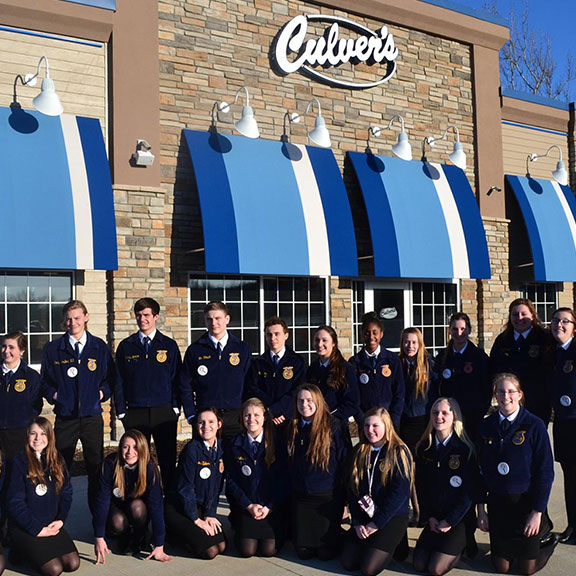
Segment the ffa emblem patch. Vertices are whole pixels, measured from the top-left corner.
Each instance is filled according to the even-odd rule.
[[[451,455],[449,459],[448,465],[451,470],[457,470],[460,466],[460,455]]]
[[[97,365],[96,360],[97,359],[89,358],[87,362],[87,367],[90,371],[94,371],[97,369]]]
[[[229,359],[229,363],[233,366],[235,366],[239,365],[240,362],[239,353],[230,353]]]
[[[540,346],[536,345],[533,345],[529,347],[528,354],[530,358],[535,358],[539,357],[540,353]]]
[[[14,390],[17,392],[21,392],[25,390],[26,388],[26,380],[24,379],[18,379],[15,381]]]
[[[564,363],[563,370],[564,373],[568,373],[572,372],[573,368],[573,361],[569,360]]]
[[[467,374],[469,374],[473,372],[473,366],[472,362],[467,362],[464,364],[463,371]]]
[[[525,437],[526,431],[522,430],[519,430],[519,431],[515,433],[512,439],[513,444],[518,446],[523,444],[525,440]]]
[[[293,378],[293,367],[291,366],[287,366],[283,368],[283,372],[282,374],[283,378],[288,380]]]
[[[167,358],[167,350],[158,350],[156,356],[156,358],[157,362],[162,363],[166,362]]]
[[[389,366],[390,365],[383,365],[381,371],[382,375],[385,377],[389,377],[391,374],[391,370]]]
[[[224,471],[224,464],[222,459],[220,459],[219,464],[219,472],[222,474]]]

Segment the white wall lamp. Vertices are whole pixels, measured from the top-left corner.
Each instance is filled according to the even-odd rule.
[[[557,145],[551,145],[545,153],[540,155],[533,154],[527,155],[526,168],[527,177],[530,178],[529,166],[529,162],[533,162],[541,158],[547,157],[553,149],[557,149],[559,153],[559,160],[556,166],[556,170],[552,171],[552,176],[555,181],[562,185],[568,185],[568,175],[563,158],[561,148]]]
[[[247,87],[241,87],[236,94],[232,105],[236,104],[236,103],[241,92],[244,91],[246,99],[246,104],[243,106],[241,118],[234,125],[236,130],[241,134],[249,138],[258,138],[260,135],[257,123],[255,119],[253,110],[249,103],[249,93]],[[231,104],[224,101],[214,103],[212,111],[212,121],[214,127],[216,118],[217,113],[229,114],[231,108]]]
[[[398,114],[393,116],[390,120],[387,129],[391,129],[393,121],[399,120],[401,124],[401,130],[398,137],[397,143],[392,146],[392,151],[397,157],[406,161],[411,161],[413,157],[412,152],[412,148],[405,130],[404,120],[402,116]],[[382,128],[378,126],[371,126],[369,129],[369,136],[371,135],[377,137],[381,136]]]
[[[63,112],[63,107],[56,92],[54,83],[49,74],[49,60],[43,55],[39,61],[37,67],[37,71],[35,74],[17,75],[14,81],[14,92],[13,103],[17,104],[16,86],[19,79],[23,86],[35,86],[37,83],[37,79],[40,73],[40,69],[43,61],[46,67],[46,74],[42,81],[41,88],[41,92],[34,98],[32,103],[36,109],[43,114],[50,116],[60,116]]]
[[[307,115],[315,103],[319,114],[315,117],[315,124],[313,129],[307,133],[310,141],[320,147],[327,148],[331,147],[331,142],[330,135],[323,117],[321,113],[321,106],[319,101],[317,98],[313,97],[308,103],[303,114],[296,112],[292,113],[286,112],[284,116],[284,132],[282,138],[286,142],[288,138],[287,133],[287,127],[286,120],[289,120],[289,125],[293,123],[299,123],[302,118]]]
[[[464,153],[462,145],[459,139],[459,132],[456,126],[450,124],[444,132],[442,136],[434,138],[430,137],[425,138],[423,145],[423,153],[424,151],[424,142],[428,144],[432,148],[437,141],[447,139],[448,132],[452,129],[456,135],[456,141],[453,150],[449,155],[450,161],[456,166],[464,170],[466,169],[466,154]]]
[[[143,167],[152,166],[156,157],[150,152],[151,146],[147,141],[142,139],[138,139],[137,142],[136,151],[132,154],[131,158],[134,165]]]

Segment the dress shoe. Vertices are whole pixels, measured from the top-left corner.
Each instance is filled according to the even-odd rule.
[[[558,535],[553,533],[549,531],[541,536],[540,541],[540,547],[542,548],[548,545],[554,541],[556,541],[556,545],[558,543],[559,539]]]
[[[558,544],[559,540],[559,535],[552,533],[548,536],[545,541],[541,539],[540,548],[541,550],[545,550],[551,553]]]
[[[576,532],[575,532],[573,527],[569,526],[559,535],[559,542],[562,543],[568,543],[575,544],[574,540],[576,540]]]

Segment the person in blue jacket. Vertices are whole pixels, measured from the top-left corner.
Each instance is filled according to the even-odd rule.
[[[43,395],[49,403],[54,405],[56,446],[63,456],[68,468],[71,467],[78,439],[81,443],[88,476],[88,500],[91,510],[95,498],[103,457],[103,440],[104,434],[101,404],[110,398],[115,376],[115,369],[110,351],[104,341],[94,336],[87,331],[89,315],[85,305],[80,301],[74,300],[67,303],[63,308],[63,317],[67,332],[61,337],[48,343],[44,348],[41,369],[41,378]]]
[[[344,568],[349,571],[359,570],[365,576],[375,576],[387,567],[393,558],[393,553],[405,534],[408,524],[409,502],[412,480],[413,461],[410,452],[396,432],[390,416],[384,408],[374,408],[365,412],[360,442],[354,449],[351,468],[348,477],[348,503],[351,516],[352,526],[341,554],[341,562]]]
[[[181,356],[177,343],[156,328],[160,310],[159,302],[151,298],[141,298],[134,305],[134,312],[139,331],[120,342],[116,352],[116,363],[118,376],[114,392],[116,410],[125,430],[135,429],[141,431],[149,442],[153,438],[164,486],[170,486],[175,469],[177,454],[177,427],[180,410],[179,387],[179,375],[181,367]]]
[[[554,359],[554,365],[547,378],[547,386],[554,411],[553,435],[555,460],[561,464],[564,480],[564,494],[567,519],[567,527],[560,536],[560,542],[565,544],[576,545],[576,452],[574,448],[574,438],[576,438],[576,349],[576,314],[571,308],[559,308],[553,314],[551,322],[551,332],[557,344]]]
[[[8,532],[14,550],[19,558],[26,558],[40,574],[47,576],[57,576],[63,572],[72,572],[80,567],[80,558],[74,543],[63,527],[72,504],[72,487],[69,474],[63,459],[56,449],[53,429],[51,424],[46,418],[38,417],[28,426],[28,440],[24,450],[13,459],[7,488],[6,509],[8,520]]]
[[[219,409],[223,422],[222,435],[225,443],[242,431],[239,418],[247,378],[251,365],[251,352],[249,346],[226,329],[231,319],[226,304],[218,301],[211,301],[204,307],[204,316],[207,332],[187,348],[180,379],[181,399],[186,418],[191,421],[199,407],[211,406]]]
[[[349,435],[348,424],[350,417],[355,417],[359,409],[359,395],[354,368],[344,358],[338,346],[338,337],[335,330],[331,326],[324,325],[319,327],[315,333],[313,342],[317,357],[308,368],[305,382],[314,384],[319,388],[324,397],[330,413],[339,420],[345,433]]]
[[[5,459],[9,460],[25,447],[27,439],[27,428],[31,421],[41,413],[43,401],[41,391],[40,377],[37,371],[27,366],[23,358],[27,348],[25,336],[20,332],[12,332],[3,337],[1,352],[3,361],[0,377],[0,444]]]
[[[274,556],[281,546],[285,537],[286,513],[286,501],[289,496],[286,474],[285,458],[281,457],[275,439],[275,431],[263,402],[257,398],[252,398],[245,401],[242,408],[242,420],[245,431],[234,438],[227,453],[224,454],[226,473],[226,495],[231,509],[230,520],[235,532],[235,542],[241,556],[246,557],[257,555],[267,557]]]
[[[293,397],[295,389],[303,381],[305,374],[305,363],[302,357],[297,354],[287,344],[289,336],[288,326],[282,318],[274,316],[265,321],[265,335],[267,350],[253,361],[250,377],[245,394],[246,398],[256,397],[261,399],[275,425],[282,425],[291,420],[294,402]]]
[[[340,527],[344,503],[343,469],[348,452],[349,442],[340,422],[331,416],[328,406],[320,389],[315,384],[303,384],[298,387],[295,400],[294,416],[288,427],[287,439],[292,495],[292,518],[293,542],[297,555],[302,559],[309,559],[315,556],[322,560],[334,559],[339,550],[341,531]]]
[[[112,453],[105,459],[93,518],[96,564],[105,564],[106,555],[110,553],[105,537],[107,529],[110,535],[119,537],[120,553],[128,551],[138,554],[142,547],[149,520],[152,526],[154,549],[145,559],[153,558],[161,562],[171,561],[171,557],[164,552],[165,531],[163,497],[160,478],[156,466],[151,460],[147,440],[139,430],[128,430],[121,438],[116,453]]]
[[[400,351],[399,356],[402,366],[405,388],[404,403],[400,426],[400,436],[410,449],[412,454],[415,455],[415,448],[426,429],[429,419],[429,395],[433,370],[433,362],[426,349],[421,331],[414,327],[408,327],[403,330],[401,334]]]
[[[204,559],[212,559],[226,550],[226,542],[221,523],[216,516],[219,496],[222,487],[224,468],[222,447],[217,437],[222,427],[222,420],[216,408],[200,409],[196,417],[196,428],[197,436],[186,445],[180,455],[177,468],[175,481],[166,497],[165,508],[166,528],[170,541],[183,547],[194,556]]]
[[[364,341],[364,348],[349,360],[355,371],[355,378],[360,400],[359,411],[354,415],[359,426],[362,425],[364,413],[372,408],[379,407],[386,408],[398,432],[404,404],[404,379],[401,364],[396,354],[382,347],[380,343],[384,335],[383,325],[375,312],[371,312],[363,315],[362,330]]]
[[[442,397],[436,400],[432,406],[428,425],[416,449],[415,481],[420,509],[419,522],[425,526],[417,542],[413,555],[413,565],[416,570],[440,576],[456,566],[466,546],[466,532],[464,520],[478,498],[479,472],[474,447],[464,431],[460,408],[456,400]]]
[[[556,535],[541,546],[540,533],[548,528],[543,526],[542,518],[548,502],[554,477],[553,456],[546,428],[542,420],[529,412],[522,406],[523,394],[519,379],[512,373],[503,373],[496,376],[494,382],[494,394],[499,408],[483,421],[479,430],[479,461],[484,488],[478,509],[478,527],[484,531],[489,531],[492,564],[498,573],[508,573],[515,559],[518,563],[518,569],[521,574],[530,575],[542,569],[547,563],[558,541]]]
[[[462,312],[457,312],[450,317],[449,324],[450,338],[446,348],[438,353],[434,361],[434,376],[429,398],[433,401],[439,397],[451,397],[457,400],[461,408],[467,433],[473,442],[477,442],[477,430],[490,406],[492,395],[489,370],[489,359],[485,352],[469,340],[472,328],[469,316]]]

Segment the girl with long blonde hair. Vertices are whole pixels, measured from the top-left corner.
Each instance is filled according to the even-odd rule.
[[[93,523],[95,535],[95,547],[96,563],[105,564],[106,556],[110,551],[105,539],[105,532],[112,536],[118,537],[120,552],[130,551],[136,554],[140,552],[148,523],[151,520],[154,537],[154,551],[146,557],[164,562],[172,559],[164,553],[164,543],[165,535],[163,497],[159,473],[156,466],[151,460],[147,441],[144,435],[137,430],[127,430],[121,438],[116,453],[109,455],[105,460],[95,505]]]
[[[294,544],[299,558],[306,559],[316,556],[324,561],[336,557],[344,502],[343,493],[343,467],[349,446],[349,441],[343,431],[342,425],[330,415],[329,409],[319,388],[311,383],[298,386],[295,399],[295,416],[290,423],[288,433],[288,450],[292,483]]]
[[[365,413],[360,443],[354,449],[352,464],[348,479],[348,501],[352,522],[352,526],[341,556],[341,562],[346,570],[354,571],[359,569],[365,575],[376,575],[387,567],[408,526],[409,501],[412,481],[412,458],[408,448],[396,433],[389,413],[384,408],[373,408]]]

